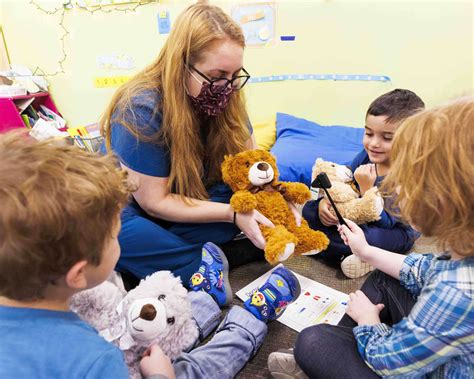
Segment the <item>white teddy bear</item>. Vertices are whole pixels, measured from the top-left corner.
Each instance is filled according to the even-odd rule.
[[[151,344],[158,344],[165,354],[173,360],[179,356],[181,352],[191,347],[198,338],[199,334],[198,328],[191,314],[191,306],[187,298],[187,290],[181,285],[181,280],[168,271],[159,271],[142,280],[138,286],[127,293],[108,280],[94,288],[80,292],[71,298],[71,310],[75,312],[85,321],[97,329],[106,340],[115,344],[124,352],[126,362],[129,368],[131,378],[141,378],[138,366],[143,353]]]
[[[318,158],[316,160],[312,170],[312,180],[322,172],[326,173],[331,182],[332,186],[328,191],[338,210],[344,218],[350,219],[357,224],[363,224],[381,219],[384,203],[383,199],[380,195],[377,187],[374,187],[365,192],[362,198],[354,185],[354,180],[352,172],[349,167],[331,162]],[[334,216],[335,212],[331,209]]]

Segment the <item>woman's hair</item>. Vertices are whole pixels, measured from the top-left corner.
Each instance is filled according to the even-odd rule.
[[[0,295],[22,301],[41,299],[48,285],[67,273],[75,263],[85,260],[92,265],[100,265],[105,244],[117,222],[121,208],[127,203],[131,188],[128,183],[126,173],[118,167],[117,162],[112,156],[93,155],[72,146],[62,146],[49,141],[34,143],[21,134],[12,132],[0,136],[0,203],[2,208],[0,214]]]
[[[382,187],[385,193],[397,193],[394,206],[399,207],[402,217],[412,224],[424,235],[434,237],[442,249],[466,256],[474,256],[474,179],[474,130],[474,97],[460,99],[447,105],[424,111],[406,119],[397,131],[393,142],[391,167]]]
[[[205,4],[201,2],[188,7],[177,19],[171,32],[156,61],[118,89],[101,120],[102,131],[105,135],[108,149],[111,143],[111,123],[119,122],[138,138],[156,143],[165,144],[169,149],[171,163],[168,188],[171,192],[197,199],[204,199],[208,197],[205,186],[221,179],[221,171],[220,166],[226,154],[233,154],[244,150],[245,142],[251,137],[247,125],[248,121],[243,92],[239,91],[234,92],[224,112],[216,117],[210,118],[203,134],[201,121],[191,107],[186,90],[186,79],[188,75],[188,67],[199,61],[202,53],[218,42],[233,41],[243,48],[245,44],[243,33],[238,24],[218,7]],[[150,90],[160,96],[161,100],[155,112],[162,112],[162,122],[160,131],[151,137],[142,135],[133,123],[128,121],[134,118],[132,102],[133,98]],[[207,183],[202,181],[207,172]]]

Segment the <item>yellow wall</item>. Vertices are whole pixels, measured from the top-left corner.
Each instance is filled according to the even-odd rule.
[[[473,91],[473,48],[472,3],[468,1],[287,1],[277,1],[277,35],[296,35],[296,42],[277,42],[274,46],[265,48],[246,48],[245,67],[254,76],[297,73],[374,74],[391,76],[392,83],[368,82],[292,81],[247,85],[246,90],[248,107],[253,122],[267,120],[277,111],[289,113],[327,124],[363,125],[365,111],[371,100],[380,94],[396,87],[410,88],[418,93],[430,106]],[[158,33],[157,14],[160,9],[170,10],[171,22],[191,1],[167,1],[140,7],[134,12],[91,13],[77,9],[66,11],[63,24],[70,33],[65,37],[66,60],[63,65],[65,73],[49,77],[51,91],[57,106],[72,126],[96,121],[112,95],[114,88],[94,88],[93,79],[100,76],[129,75],[151,62],[156,56],[166,37]],[[60,11],[50,15],[41,12],[28,0],[0,0],[0,21],[4,28],[11,59],[32,69],[38,66],[48,73],[53,73],[59,69],[58,62],[63,56],[59,38],[63,32],[60,26]],[[129,71],[111,71],[98,69],[96,57],[114,53],[127,54],[135,59],[136,69]],[[59,0],[37,0],[38,4],[51,12],[63,2]],[[236,2],[222,1],[214,2],[227,10]]]

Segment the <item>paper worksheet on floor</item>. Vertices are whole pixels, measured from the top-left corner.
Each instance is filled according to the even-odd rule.
[[[300,283],[301,287],[301,293],[294,303],[289,305],[283,315],[277,321],[299,332],[308,326],[324,323],[335,325],[339,322],[345,313],[349,296],[342,292],[336,290],[294,272]],[[264,283],[274,269],[284,266],[280,264],[246,286],[235,294],[244,301],[251,297],[258,287]]]

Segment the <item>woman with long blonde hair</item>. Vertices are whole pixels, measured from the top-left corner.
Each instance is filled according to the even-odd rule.
[[[180,276],[185,284],[200,266],[202,245],[208,241],[221,244],[231,240],[241,230],[258,248],[263,248],[264,242],[258,224],[273,226],[271,222],[257,211],[235,215],[229,204],[231,193],[229,188],[221,183],[221,164],[225,155],[256,147],[245,106],[242,88],[250,77],[243,67],[244,36],[240,27],[218,7],[198,2],[187,8],[177,19],[171,32],[156,61],[139,73],[116,92],[101,121],[101,125],[108,150],[114,151],[138,189],[133,195],[133,201],[122,214],[122,230],[119,238],[122,251],[117,270],[141,278],[158,270],[167,269]]]

